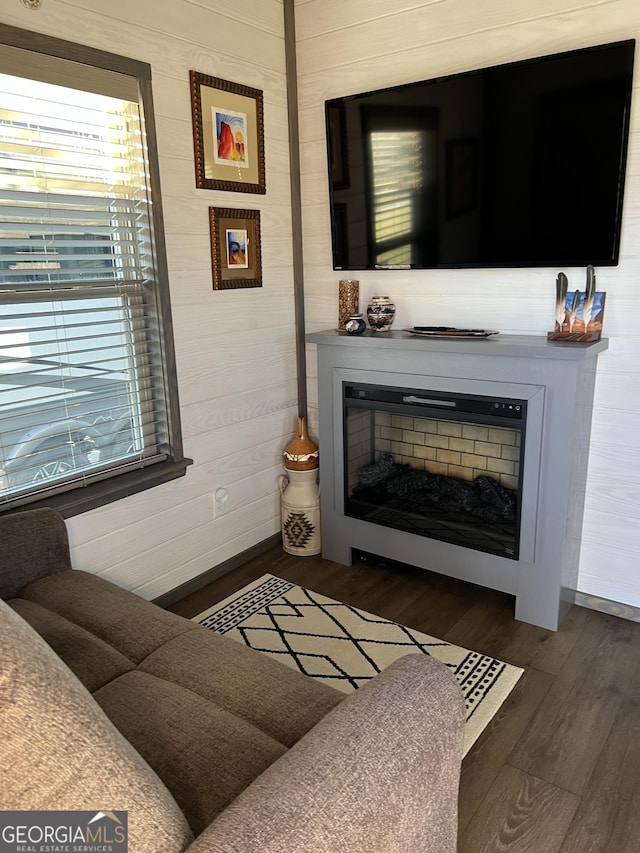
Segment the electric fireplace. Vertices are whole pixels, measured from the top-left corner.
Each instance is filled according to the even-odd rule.
[[[527,400],[489,397],[360,384],[343,383],[345,514],[351,517],[513,559],[518,559],[521,501],[520,475],[527,407]]]
[[[350,566],[353,551],[365,552],[478,584],[515,596],[515,618],[555,631],[575,598],[577,581],[597,356],[609,346],[606,339],[576,346],[538,336],[497,335],[487,339],[421,339],[401,331],[350,336],[330,330],[309,335],[307,340],[318,345],[318,414],[320,449],[322,552],[325,558]]]

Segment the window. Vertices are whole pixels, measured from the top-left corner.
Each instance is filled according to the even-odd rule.
[[[28,48],[35,40],[33,34],[0,24],[0,511],[40,500],[71,515],[184,474],[188,461],[182,455],[166,268],[157,183],[149,68],[146,64],[39,36],[37,52]]]

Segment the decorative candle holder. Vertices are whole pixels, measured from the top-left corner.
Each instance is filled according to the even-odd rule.
[[[343,330],[346,328],[346,324],[351,315],[358,313],[359,309],[359,280],[339,280],[339,300],[338,323],[338,329]]]

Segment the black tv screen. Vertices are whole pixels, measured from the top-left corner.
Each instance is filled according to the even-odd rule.
[[[325,103],[334,270],[342,270],[614,265],[618,262],[635,40],[627,40],[330,100]]]

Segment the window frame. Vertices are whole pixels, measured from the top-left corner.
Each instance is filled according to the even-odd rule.
[[[64,518],[77,515],[184,476],[192,460],[184,456],[183,448],[167,262],[163,220],[162,204],[150,64],[54,37],[0,23],[0,45],[7,45],[27,51],[53,56],[110,71],[118,72],[136,79],[139,88],[146,138],[151,196],[153,203],[152,231],[156,274],[155,301],[158,323],[162,333],[161,359],[167,405],[166,412],[170,451],[167,458],[142,468],[112,475],[104,479],[85,484],[74,484],[67,490],[42,497],[42,493],[24,496],[18,501],[0,503],[0,514],[18,509],[46,506],[56,508]]]

